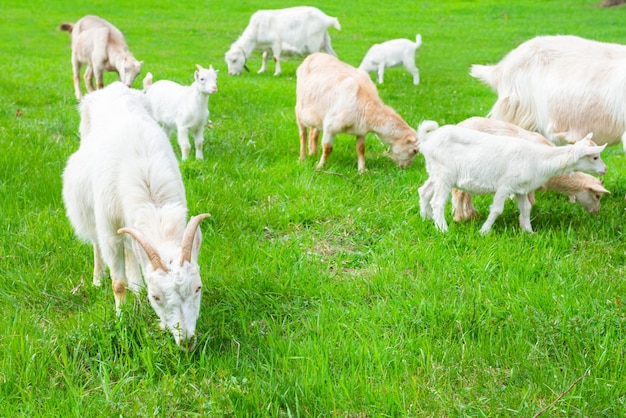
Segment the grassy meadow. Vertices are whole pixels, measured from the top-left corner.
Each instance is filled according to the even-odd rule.
[[[358,175],[354,137],[339,136],[324,172],[316,172],[317,157],[298,162],[299,143],[294,114],[296,57],[285,61],[281,77],[258,73],[260,53],[249,58],[250,73],[229,78],[223,56],[257,9],[300,5],[292,0],[245,0],[236,2],[4,0],[0,19],[0,416],[104,416],[253,416],[388,417],[493,416],[610,417],[626,415],[626,307],[624,213],[626,206],[626,159],[619,145],[602,153],[610,169],[604,180],[611,194],[603,198],[601,212],[593,217],[562,195],[538,194],[532,217],[534,235],[520,232],[516,204],[511,200],[487,237],[478,234],[492,197],[475,198],[480,218],[463,224],[451,224],[448,234],[437,233],[432,222],[420,219],[417,189],[427,179],[422,155],[403,171],[386,156],[386,148],[374,135],[367,137],[366,174]],[[210,212],[213,216],[202,223],[203,241],[200,258],[204,287],[195,351],[179,351],[171,335],[158,329],[156,316],[144,297],[129,297],[120,320],[116,319],[110,281],[99,288],[91,286],[92,248],[75,237],[61,201],[61,172],[78,145],[78,114],[72,86],[69,35],[56,29],[61,22],[74,22],[86,14],[99,14],[122,30],[133,54],[145,64],[133,87],[140,88],[145,73],[190,85],[195,64],[219,68],[219,92],[210,98],[212,128],[205,131],[204,161],[189,160],[181,164],[191,214]],[[497,96],[467,74],[471,63],[495,63],[520,43],[539,34],[573,34],[608,42],[626,43],[626,8],[597,8],[593,0],[337,1],[317,0],[311,4],[340,19],[342,31],[329,30],[334,49],[342,60],[356,66],[370,45],[386,39],[424,37],[417,59],[422,84],[414,87],[410,74],[401,68],[387,70],[379,95],[414,127],[427,118],[444,124],[487,113]]]

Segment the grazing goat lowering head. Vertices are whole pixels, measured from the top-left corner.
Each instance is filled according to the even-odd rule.
[[[98,286],[109,267],[118,315],[125,298],[127,286],[137,293],[145,284],[150,302],[160,319],[161,326],[170,330],[180,346],[191,348],[199,311],[202,286],[197,259],[201,241],[199,224],[208,214],[195,215],[187,224],[187,207],[183,182],[178,163],[168,138],[151,116],[149,104],[142,93],[116,82],[99,91],[87,95],[81,104],[80,148],[70,157],[63,174],[63,197],[68,216],[78,236],[92,244],[94,251],[93,283]]]

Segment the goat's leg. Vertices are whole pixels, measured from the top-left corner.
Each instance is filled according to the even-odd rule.
[[[317,129],[313,127],[310,131],[309,135],[308,150],[308,154],[311,155],[317,154],[320,131]]]
[[[104,68],[98,67],[93,68],[96,80],[96,85],[97,89],[102,89],[104,86],[103,78],[104,76]]]
[[[323,133],[322,140],[322,155],[316,169],[321,169],[325,164],[329,155],[331,154],[333,149],[334,135],[330,134],[328,130],[325,129]]]
[[[299,160],[301,161],[305,161],[306,157],[306,153],[307,131],[307,126],[303,124],[300,120],[297,120],[298,130],[299,134],[300,150]],[[309,150],[310,148],[310,142],[309,144]]]
[[[490,212],[486,221],[480,229],[480,233],[483,235],[487,234],[491,229],[495,221],[502,213],[504,208],[504,204],[509,193],[507,190],[498,190],[495,194],[491,205],[490,206]]]
[[[360,135],[356,137],[356,147],[358,162],[358,169],[361,173],[365,172],[365,135]]]
[[[383,84],[384,80],[385,63],[383,62],[381,62],[378,67],[377,74],[377,81],[379,84]]]
[[[432,180],[430,178],[418,189],[420,210],[420,214],[423,219],[432,219],[433,215],[431,203],[434,191],[433,184]]]
[[[95,242],[92,242],[93,247],[94,261],[93,284],[95,286],[100,286],[102,279],[106,274],[106,265],[103,260],[99,245]]]
[[[452,199],[453,207],[454,221],[457,222],[468,220],[476,216],[477,213],[472,203],[472,196],[469,194],[457,189],[452,189]]]
[[[126,264],[125,253],[124,237],[116,234],[112,236],[107,226],[104,221],[97,230],[98,235],[101,239],[102,246],[100,247],[102,256],[109,267],[112,283],[112,287],[114,295],[117,315],[121,315],[121,306],[125,301],[127,282],[125,271]]]
[[[82,94],[80,86],[80,71],[81,65],[77,58],[76,59],[74,55],[73,54],[72,59],[73,82],[75,93],[75,95],[76,99],[80,101],[82,98]]]
[[[273,58],[275,62],[275,69],[274,76],[276,76],[282,73],[282,71],[280,61],[280,57],[282,52],[282,48],[280,40],[279,42],[275,43],[272,47]]]
[[[523,230],[529,232],[533,232],[530,220],[530,217],[532,205],[528,197],[528,194],[516,194],[516,199],[518,207],[520,214],[519,218],[520,226]]]
[[[202,124],[199,128],[194,131],[194,143],[196,151],[196,159],[199,160],[204,160],[203,151],[204,134],[203,133],[203,128]]]
[[[85,85],[86,85],[87,92],[92,92],[96,89],[94,89],[93,80],[94,71],[92,66],[91,65],[87,65],[84,76]]]
[[[188,127],[178,126],[177,136],[178,142],[181,149],[182,160],[187,160],[189,156],[190,152],[190,144],[188,134]]]
[[[449,187],[445,184],[440,182],[438,183],[434,183],[434,191],[433,196],[431,200],[431,204],[433,212],[433,218],[436,226],[440,231],[444,232],[448,232],[448,226],[445,219],[445,209],[450,193],[451,187]]]
[[[415,64],[414,59],[415,59],[414,55],[410,57],[407,57],[404,61],[403,59],[403,64],[407,71],[409,71],[413,76],[413,84],[415,85],[419,85],[420,81],[419,71]]]
[[[266,51],[264,51],[262,55],[262,65],[260,69],[258,71],[259,74],[263,73],[267,70],[267,66],[268,52]]]
[[[124,251],[125,257],[125,269],[126,275],[128,279],[128,287],[133,293],[138,294],[142,287],[144,286],[138,262],[132,249],[126,247]]]

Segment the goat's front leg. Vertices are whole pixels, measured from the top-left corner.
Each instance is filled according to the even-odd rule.
[[[94,261],[93,281],[93,285],[97,286],[101,285],[102,278],[106,275],[106,265],[103,260],[99,245],[95,242],[92,242],[93,247]]]
[[[96,85],[97,89],[102,89],[104,86],[103,78],[104,76],[104,69],[99,67],[93,69],[95,75],[96,81]]]
[[[527,194],[516,194],[516,199],[518,207],[520,214],[519,218],[520,226],[523,230],[531,233],[533,232],[530,220],[530,217],[532,206]]]
[[[275,62],[275,69],[274,76],[276,76],[282,73],[281,65],[280,62],[280,58],[282,51],[280,44],[274,45],[274,46],[272,50],[273,54],[273,58]]]
[[[132,249],[126,248],[124,249],[125,256],[125,269],[126,275],[128,279],[128,287],[133,293],[138,294],[142,287],[144,286],[138,261],[137,260]]]
[[[384,76],[385,66],[384,62],[381,62],[378,67],[377,74],[377,81],[379,84],[383,84],[384,80]]]
[[[187,160],[189,156],[190,152],[190,144],[188,136],[188,127],[178,127],[177,136],[178,142],[181,149],[182,160]]]
[[[203,131],[203,127],[202,124],[199,128],[194,131],[194,141],[196,152],[196,159],[199,160],[204,160],[203,151],[203,146],[204,138]]]
[[[434,184],[434,191],[433,196],[431,200],[431,204],[433,212],[433,218],[436,226],[440,231],[444,232],[448,232],[448,226],[445,219],[445,208],[447,203],[451,188],[444,184],[440,182]]]
[[[257,73],[259,74],[263,73],[267,70],[267,66],[268,52],[266,51],[264,51],[262,55],[262,65],[260,69],[259,69]]]
[[[358,135],[356,138],[356,147],[358,162],[358,169],[361,173],[365,172],[365,135]]]

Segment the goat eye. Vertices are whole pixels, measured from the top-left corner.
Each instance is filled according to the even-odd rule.
[[[195,292],[195,293],[199,293],[200,292],[202,287],[200,286],[198,286]]]
[[[156,295],[153,295],[151,296],[154,301],[160,301],[160,297]]]

